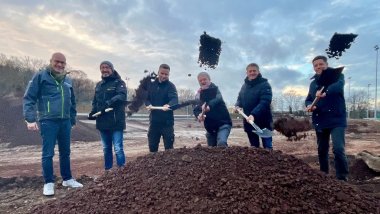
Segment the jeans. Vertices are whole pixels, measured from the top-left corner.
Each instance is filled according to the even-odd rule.
[[[173,149],[174,139],[175,135],[174,134],[174,126],[152,125],[152,123],[149,127],[148,134],[148,143],[150,152],[157,152],[159,147],[159,144],[161,136],[163,137],[164,145],[165,150]]]
[[[68,180],[72,178],[70,162],[70,143],[71,129],[72,127],[70,119],[47,119],[40,121],[40,132],[42,139],[42,165],[43,175],[45,183],[54,183],[54,177],[53,162],[54,150],[56,142],[58,142],[59,153],[60,171],[62,178],[64,181]]]
[[[111,169],[113,165],[113,157],[112,144],[114,147],[115,154],[116,156],[116,160],[117,166],[121,167],[125,165],[125,156],[123,148],[123,130],[100,130],[101,139],[103,147],[104,159],[104,166],[105,170]]]
[[[336,173],[337,180],[347,180],[348,172],[348,165],[347,158],[345,154],[345,127],[334,127],[336,128],[331,128],[319,130],[316,131],[317,140],[318,148],[318,155],[320,167],[320,170],[328,174],[329,172],[329,147],[330,135],[331,135]]]
[[[212,147],[218,146],[219,147],[228,147],[227,140],[228,137],[230,133],[232,126],[228,124],[224,124],[215,132],[209,133],[211,132],[206,132],[207,144]]]
[[[246,132],[251,146],[254,147],[259,148],[260,146],[260,137],[256,134],[253,132]],[[271,149],[273,148],[272,143],[272,137],[268,137],[270,138],[261,138],[263,146],[263,148],[267,149]]]

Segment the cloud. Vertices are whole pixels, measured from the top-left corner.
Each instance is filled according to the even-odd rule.
[[[376,0],[367,0],[363,2],[334,0],[312,1],[251,1],[239,0],[233,1],[215,0],[203,1],[151,0],[75,1],[3,0],[0,10],[0,53],[15,56],[28,56],[48,61],[52,52],[59,51],[64,52],[71,67],[82,70],[93,80],[100,80],[99,63],[106,59],[112,61],[123,78],[130,78],[129,85],[135,87],[144,75],[143,70],[156,71],[160,63],[168,63],[172,69],[170,79],[180,88],[188,88],[195,91],[198,86],[195,74],[205,70],[197,65],[199,37],[205,30],[210,35],[221,39],[223,43],[218,67],[214,70],[208,70],[213,80],[219,87],[228,103],[234,103],[245,76],[245,66],[254,61],[261,66],[264,77],[269,79],[275,93],[279,94],[283,91],[292,88],[303,92],[308,86],[313,72],[310,60],[317,55],[324,54],[330,39],[334,33],[355,33],[360,34],[352,46],[339,60],[329,59],[330,66],[346,65],[345,75],[353,78],[351,88],[364,88],[370,83],[374,86],[375,62],[375,52],[372,47],[379,43],[380,27],[380,7]]]

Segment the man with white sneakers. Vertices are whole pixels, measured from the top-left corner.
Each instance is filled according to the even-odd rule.
[[[71,80],[66,76],[67,72],[65,71],[66,59],[62,53],[54,53],[50,61],[50,65],[45,69],[35,74],[29,83],[24,96],[23,105],[23,112],[28,130],[35,131],[40,130],[42,138],[42,163],[43,175],[45,183],[43,190],[44,195],[49,196],[54,195],[54,179],[53,160],[55,144],[57,143],[59,148],[60,171],[63,181],[62,185],[66,187],[78,188],[84,186],[72,177],[70,163],[70,146],[71,128],[75,125],[76,111],[76,103]],[[39,125],[36,123],[38,118]]]

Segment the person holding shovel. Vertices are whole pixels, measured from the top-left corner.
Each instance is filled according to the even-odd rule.
[[[228,147],[227,140],[231,130],[232,126],[232,122],[228,110],[220,92],[217,86],[213,83],[211,81],[209,74],[206,72],[200,72],[197,77],[200,87],[196,95],[196,99],[200,99],[202,103],[195,106],[193,111],[195,116],[199,122],[204,122],[204,126],[206,130],[206,134],[207,142],[208,146],[215,147],[215,146],[222,147]],[[201,93],[207,93],[206,90],[216,90],[215,96],[202,98]]]
[[[260,138],[257,134],[253,132],[254,130],[253,126],[248,122],[250,121],[256,123],[256,125],[262,129],[272,130],[273,119],[270,105],[272,100],[272,90],[270,85],[267,79],[262,77],[260,70],[259,65],[255,63],[250,63],[246,68],[246,77],[239,93],[236,104],[235,103],[235,108],[242,108],[243,112],[248,116],[247,119],[243,120],[244,126],[244,131],[246,132],[251,146],[258,148],[260,147]],[[272,137],[261,137],[262,142],[264,149],[272,149]]]
[[[49,196],[54,195],[54,176],[53,163],[54,149],[57,142],[59,149],[60,172],[63,180],[62,185],[73,188],[79,188],[84,186],[72,177],[70,162],[70,147],[71,129],[76,123],[76,103],[71,79],[67,77],[67,73],[65,69],[66,65],[66,57],[61,53],[54,53],[51,58],[49,66],[34,75],[27,87],[23,100],[23,115],[27,125],[27,129],[33,131],[40,131],[42,138],[42,168],[44,180],[43,195]],[[39,119],[39,125],[36,123]]]
[[[116,163],[118,167],[124,167],[126,160],[123,145],[123,131],[126,127],[125,108],[125,102],[127,99],[127,90],[125,82],[123,81],[111,62],[107,61],[104,61],[100,63],[101,81],[96,84],[95,93],[92,103],[92,109],[89,115],[89,119],[96,119],[96,128],[99,130],[103,147],[104,159],[104,167],[106,171],[113,167],[113,147],[116,155]]]
[[[150,112],[150,123],[148,133],[148,144],[150,152],[157,152],[159,147],[160,138],[163,137],[164,145],[165,150],[173,149],[174,139],[174,116],[173,111],[168,107],[178,104],[178,96],[176,88],[174,84],[169,81],[170,69],[169,65],[165,64],[161,64],[159,67],[158,74],[157,78],[152,83],[148,84],[147,91],[148,95],[145,104]],[[151,109],[152,106],[160,106],[165,108],[160,110],[156,109]]]
[[[336,173],[336,179],[346,181],[349,173],[347,159],[345,152],[345,129],[347,126],[346,111],[346,107],[344,95],[344,76],[341,72],[332,84],[324,85],[321,82],[322,73],[327,71],[328,67],[327,57],[323,56],[316,56],[312,61],[313,66],[315,73],[310,84],[309,91],[305,101],[306,111],[312,112],[312,121],[316,132],[318,149],[318,155],[320,167],[320,170],[328,174],[329,172],[329,145],[330,137],[331,135]],[[315,105],[311,105],[316,98],[320,100]],[[321,90],[322,85],[325,87]]]

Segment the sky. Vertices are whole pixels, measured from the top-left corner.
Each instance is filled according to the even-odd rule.
[[[273,0],[269,1],[247,0],[95,0],[56,0],[0,0],[0,53],[9,56],[23,57],[27,56],[48,62],[53,52],[65,53],[70,68],[84,71],[91,80],[100,81],[99,63],[104,60],[109,60],[127,83],[130,88],[136,88],[145,75],[144,70],[157,71],[160,64],[167,63],[171,66],[170,80],[179,88],[196,91],[199,86],[195,76],[202,71],[209,72],[211,79],[220,89],[224,98],[229,105],[233,105],[246,76],[245,69],[248,64],[254,62],[260,65],[261,74],[271,83],[274,96],[281,96],[283,92],[293,90],[306,97],[310,80],[314,73],[310,60],[317,55],[325,55],[331,38],[335,32],[359,34],[355,41],[339,60],[329,59],[330,67],[345,66],[346,87],[344,92],[359,90],[370,90],[370,97],[374,100],[376,69],[376,52],[374,48],[376,44],[380,45],[380,0],[307,0]],[[197,62],[199,54],[199,39],[205,30],[212,37],[219,38],[222,42],[222,49],[218,66],[214,69],[201,68]]]

